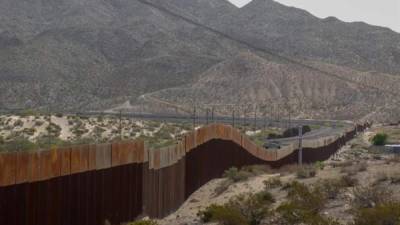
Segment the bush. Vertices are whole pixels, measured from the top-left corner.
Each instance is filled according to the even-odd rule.
[[[384,187],[380,187],[375,186],[371,187],[357,187],[353,189],[354,198],[352,204],[353,202],[353,206],[357,209],[368,208],[372,208],[378,205],[385,204],[391,202],[392,198],[392,192],[388,189]]]
[[[39,127],[43,125],[44,123],[44,122],[40,120],[36,120],[38,121],[35,121],[34,126],[39,126]]]
[[[23,131],[23,133],[29,136],[33,136],[35,134],[36,130],[35,128],[25,128]]]
[[[201,219],[201,221],[205,223],[214,222],[220,222],[224,224],[235,225],[245,225],[249,224],[245,217],[236,209],[228,207],[229,206],[222,206],[213,204],[205,209],[204,211],[199,211],[198,215]]]
[[[307,166],[303,166],[298,169],[297,174],[296,174],[298,178],[303,179],[314,177],[315,177],[317,172],[315,167],[311,165],[305,165]]]
[[[157,225],[159,224],[155,221],[151,220],[139,220],[141,221],[131,222],[133,223],[129,223],[126,225]]]
[[[28,139],[27,139],[23,137],[16,137],[16,138],[10,141],[3,141],[3,143],[0,147],[2,150],[9,151],[25,151],[32,150],[37,148],[37,146]]]
[[[243,171],[251,173],[253,175],[259,175],[267,173],[271,171],[271,168],[269,166],[265,165],[253,165],[249,166],[243,166],[245,167],[241,168],[241,171]]]
[[[382,146],[386,144],[388,138],[387,134],[383,133],[379,133],[377,134],[373,137],[371,141],[374,145],[378,146]]]
[[[226,191],[233,182],[230,180],[229,179],[222,181],[214,190],[214,195],[217,196],[221,195],[222,193]]]
[[[350,165],[352,166],[343,167],[341,170],[342,173],[345,173],[349,175],[355,175],[359,172],[362,172],[367,171],[367,164],[364,162],[356,164],[354,164]]]
[[[398,172],[392,174],[388,177],[390,177],[390,181],[392,184],[396,184],[400,183],[400,173]]]
[[[319,181],[316,185],[324,194],[326,198],[331,199],[336,199],[341,189],[346,187],[345,183],[340,179],[326,179],[328,180],[323,180]]]
[[[279,177],[274,177],[267,180],[264,180],[263,182],[265,186],[265,188],[266,190],[280,187],[282,186],[282,182]]]
[[[376,185],[382,182],[388,181],[389,179],[388,175],[385,173],[383,172],[379,172],[375,174],[375,179],[374,184]]]
[[[358,185],[358,180],[350,175],[347,174],[347,175],[342,176],[341,179],[340,179],[344,187],[353,187],[357,185]]]
[[[218,222],[222,224],[233,225],[258,225],[271,213],[270,208],[271,204],[274,200],[269,192],[264,191],[256,194],[242,194],[237,196],[233,198],[227,203],[223,205],[216,205],[214,204],[208,207],[204,210],[199,212],[198,215],[201,218],[202,222],[208,223],[209,222]]]
[[[15,127],[20,127],[24,125],[24,122],[21,120],[16,120],[13,125]]]
[[[326,199],[324,194],[320,187],[316,186],[312,188],[310,188],[303,184],[297,182],[293,182],[290,186],[288,194],[288,201],[283,203],[277,209],[277,211],[283,224],[296,224],[335,225],[339,223],[330,218],[325,217],[320,214],[326,203]]]
[[[320,170],[324,170],[325,166],[325,164],[323,163],[324,162],[318,161],[315,163],[315,167]]]
[[[241,170],[239,170],[235,167],[233,167],[225,171],[223,177],[224,177],[233,181],[234,182],[238,182],[247,180],[252,174],[249,172]]]
[[[56,113],[55,116],[59,118],[62,118],[63,116],[63,114],[61,113]]]
[[[376,207],[365,209],[360,209],[355,213],[354,224],[352,225],[395,225],[400,224],[400,203],[387,203],[389,204],[384,204],[376,206]]]

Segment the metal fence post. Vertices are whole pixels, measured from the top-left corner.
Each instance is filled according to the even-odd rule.
[[[298,129],[299,141],[299,145],[298,160],[298,164],[301,165],[303,164],[303,155],[302,142],[303,136],[302,125],[300,125]]]

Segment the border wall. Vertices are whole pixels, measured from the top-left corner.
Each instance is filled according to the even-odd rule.
[[[221,176],[225,170],[233,166],[238,167],[255,164],[267,164],[273,167],[297,163],[298,153],[297,146],[289,145],[284,148],[267,150],[254,144],[249,138],[230,126],[217,124],[212,124],[188,134],[174,146],[152,150],[147,149],[142,141],[133,141],[108,144],[78,146],[69,148],[30,152],[0,153],[0,225],[104,225],[106,221],[114,225],[132,221],[140,215],[148,215],[153,218],[161,218],[173,212],[196,190],[210,180]],[[303,143],[303,162],[313,162],[327,159],[356,134],[356,130],[361,131],[370,125],[355,126],[339,135],[312,140],[308,140]]]

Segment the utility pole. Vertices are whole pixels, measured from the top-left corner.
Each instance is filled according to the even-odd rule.
[[[209,122],[209,109],[207,106],[206,111],[206,123],[208,126]]]
[[[303,136],[302,125],[300,125],[298,129],[299,133],[298,136],[299,134],[299,144],[298,159],[298,164],[301,165],[303,164],[303,155],[302,142]]]
[[[264,132],[266,129],[266,114],[264,111],[264,122],[263,126],[264,128]]]
[[[120,110],[119,113],[119,130],[120,140],[122,140],[123,139],[122,134],[122,110]]]
[[[211,119],[212,123],[215,123],[214,118],[214,106],[212,106],[211,111],[212,111],[211,114]]]
[[[235,107],[233,107],[232,114],[232,127],[235,127]]]
[[[194,106],[193,111],[193,130],[195,130],[196,126],[196,106]]]
[[[255,105],[254,110],[254,131],[258,130],[257,129],[257,105]]]
[[[48,148],[51,148],[51,135],[52,137],[51,130],[51,113],[50,104],[48,107],[48,124],[49,122],[48,129]]]

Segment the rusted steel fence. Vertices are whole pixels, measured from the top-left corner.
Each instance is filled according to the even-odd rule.
[[[142,141],[134,141],[108,144],[79,146],[70,148],[30,152],[0,153],[0,225],[104,225],[107,220],[111,225],[134,220],[141,214],[159,218],[167,215],[174,211],[196,190],[210,180],[221,176],[225,170],[233,166],[238,167],[255,164],[266,164],[277,167],[287,164],[297,163],[298,153],[296,146],[290,146],[284,149],[274,150],[267,150],[257,146],[231,126],[212,124],[188,134],[173,146],[161,149],[148,150]],[[324,138],[307,143],[303,151],[304,163],[327,159],[356,134],[356,127],[345,131],[340,136]],[[357,125],[358,132],[363,130],[369,125]]]

